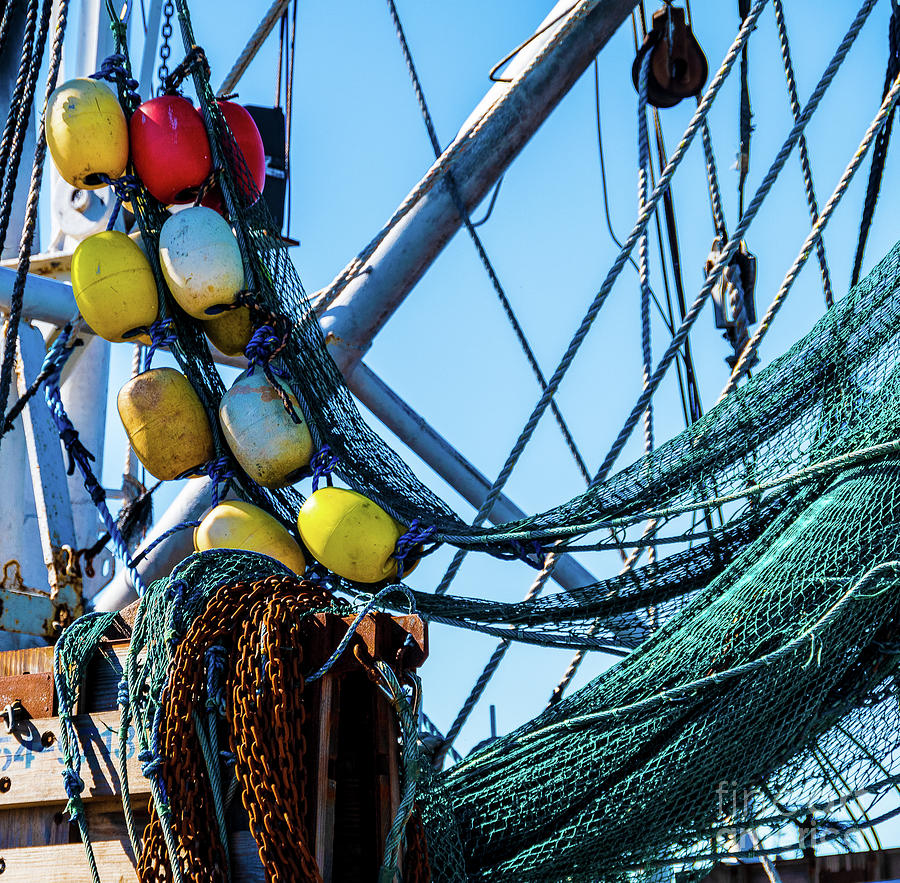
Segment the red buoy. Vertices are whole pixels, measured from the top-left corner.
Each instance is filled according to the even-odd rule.
[[[152,195],[163,204],[192,202],[212,170],[210,146],[202,118],[191,102],[179,95],[154,97],[140,105],[131,118],[129,128],[132,161],[137,174]]]
[[[232,169],[240,192],[247,204],[254,204],[264,189],[266,173],[266,157],[261,135],[250,113],[242,106],[233,102],[220,100],[219,105],[225,120],[234,135],[235,141],[243,156],[245,164],[253,179],[254,187],[241,184],[241,176],[237,169]],[[200,203],[223,214],[225,210],[224,201],[219,186],[214,186]]]

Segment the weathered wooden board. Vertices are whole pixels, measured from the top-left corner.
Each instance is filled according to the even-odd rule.
[[[56,846],[34,847],[0,850],[0,864],[4,883],[33,883],[36,879],[43,883],[89,883],[91,878],[83,846],[77,843]],[[93,842],[93,847],[102,883],[133,883],[137,878],[126,842],[121,840]],[[255,844],[249,832],[237,832],[230,837],[234,879],[243,883],[262,883],[265,877]]]
[[[62,780],[63,761],[59,740],[59,718],[28,720],[9,735],[0,728],[0,809],[67,802]],[[84,757],[81,772],[85,787],[82,797],[85,801],[95,798],[106,798],[120,794],[118,729],[120,717],[116,711],[87,715],[79,715],[75,720]],[[141,772],[132,729],[127,748],[129,785],[134,798],[149,795],[149,784]]]

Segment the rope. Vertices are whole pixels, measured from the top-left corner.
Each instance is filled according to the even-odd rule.
[[[798,118],[801,111],[791,57],[788,35],[785,21],[782,0],[773,0],[773,7],[777,24],[791,107],[795,122]],[[811,223],[814,225],[818,218],[818,208],[812,174],[806,137],[802,135],[798,142],[798,146]],[[816,242],[816,250],[822,278],[826,307],[830,308],[834,302],[833,290],[825,252],[824,240],[820,237]]]
[[[3,343],[3,359],[0,365],[0,408],[5,416],[12,379],[13,367],[18,341],[18,328],[22,311],[24,291],[37,219],[38,202],[43,174],[43,165],[46,152],[45,115],[42,112],[39,123],[32,171],[25,208],[23,228],[19,248],[19,256]],[[8,158],[2,157],[7,178],[0,204],[0,245],[5,241],[13,194],[26,128],[30,121],[30,111],[47,33],[52,5],[51,0],[45,0],[30,69],[24,87],[23,104],[12,139]],[[61,61],[62,43],[68,12],[68,0],[61,0],[57,15],[57,26],[49,61],[44,107],[55,88]],[[26,25],[26,34],[33,31],[32,15],[36,15],[37,0],[31,0]],[[27,51],[27,37],[18,81],[23,77],[24,58]]]
[[[465,226],[487,275],[533,373],[542,389],[546,389],[546,380],[530,344],[490,260],[463,200],[452,172],[448,171],[446,177],[447,187],[461,220]],[[441,148],[432,117],[427,104],[421,84],[394,0],[387,0],[388,6],[423,120],[436,158],[441,157]],[[586,483],[590,483],[590,473],[557,403],[552,401],[550,407],[568,448]],[[496,189],[485,218],[479,223],[483,223],[491,213],[497,191]]]
[[[744,212],[744,188],[749,169],[751,135],[753,131],[749,89],[749,70],[748,47],[745,43],[741,53],[740,76],[740,94],[739,117],[740,148],[738,158],[739,177],[738,190],[738,212],[739,218]],[[738,0],[738,11],[743,22],[749,12],[750,0]]]
[[[731,239],[727,242],[717,263],[710,273],[679,328],[657,366],[647,389],[643,391],[595,477],[595,484],[605,479],[678,351],[686,339],[690,330],[718,279],[730,262],[742,238],[758,211],[784,165],[793,147],[830,85],[877,0],[864,0],[859,10],[811,96],[757,190]],[[742,34],[755,23],[755,14],[766,0],[758,0],[741,30]],[[706,96],[698,109],[698,115],[707,101]],[[658,190],[665,177],[665,172],[656,189]],[[677,150],[670,163],[679,155]],[[728,59],[735,54],[730,51]]]
[[[727,239],[727,233],[715,158],[708,126],[705,121],[701,129],[701,135],[705,159],[711,208],[715,232],[723,241]]]
[[[785,277],[779,290],[753,336],[743,351],[718,401],[732,391],[758,351],[759,345],[784,302],[792,286],[831,216],[847,189],[855,173],[861,164],[872,143],[877,137],[882,128],[891,117],[900,94],[900,76],[898,76],[884,100],[878,113],[874,119],[826,205],[806,239],[797,258]]]
[[[856,253],[851,278],[851,287],[856,285],[859,279],[866,243],[871,226],[881,185],[887,150],[893,126],[893,114],[890,114],[884,127],[879,133],[873,152],[872,162],[862,214]],[[900,6],[896,0],[892,0],[892,9],[889,25],[889,53],[882,98],[885,98],[891,85],[900,73]]]
[[[648,77],[651,53],[647,52],[643,55],[639,77],[638,102],[638,147],[639,161],[638,184],[638,213],[642,211],[647,200],[650,156],[647,120],[647,93]],[[646,227],[639,241],[640,289],[641,344],[643,367],[642,375],[643,388],[646,389],[652,369],[649,278],[650,274],[648,233]],[[644,453],[651,453],[654,447],[652,402],[647,408],[644,415]]]
[[[141,595],[144,590],[144,584],[132,561],[129,549],[106,503],[105,491],[91,468],[90,463],[94,458],[81,442],[78,434],[64,408],[60,391],[60,373],[72,350],[68,345],[72,327],[70,322],[62,331],[49,349],[40,373],[48,369],[45,385],[45,398],[69,460],[67,472],[71,476],[77,467],[83,478],[84,486],[96,508],[112,541],[117,555],[123,562],[130,575],[135,590]]]

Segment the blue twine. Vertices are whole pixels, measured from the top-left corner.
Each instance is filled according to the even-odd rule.
[[[139,84],[137,80],[130,76],[126,66],[127,60],[122,53],[114,53],[103,60],[100,70],[90,75],[92,79],[102,79],[122,86],[130,101],[133,101],[135,106],[140,104],[141,100],[137,91]]]
[[[271,359],[274,350],[281,342],[270,325],[263,325],[255,329],[245,348],[245,355],[248,360],[247,376],[252,375],[256,367],[267,365]]]
[[[228,767],[232,767],[236,765],[237,759],[236,755],[232,752],[225,750],[220,750],[220,757],[223,763]]]
[[[156,754],[151,749],[144,749],[138,754],[138,759],[141,763],[141,769],[145,778],[149,778],[158,776],[161,770],[163,761],[162,757]]]
[[[178,341],[171,317],[154,321],[146,330],[152,341],[145,354],[143,370],[145,371],[150,369],[153,357],[157,349],[161,347],[173,347]]]
[[[333,454],[330,447],[325,443],[315,454],[312,458],[309,464],[312,471],[312,486],[313,492],[317,491],[319,487],[319,483],[322,478],[326,479],[328,486],[332,485],[331,474],[339,460],[338,456]]]
[[[79,435],[63,406],[60,389],[60,373],[72,350],[67,346],[72,330],[71,324],[67,324],[49,349],[41,370],[49,369],[45,387],[45,397],[50,413],[66,451],[68,461],[67,474],[73,475],[76,467],[82,475],[84,486],[93,502],[110,537],[117,556],[124,563],[136,593],[143,595],[145,588],[142,578],[135,568],[127,545],[106,503],[105,491],[89,465],[95,459],[79,439]]]
[[[81,799],[81,794],[84,790],[85,784],[83,780],[75,769],[67,767],[62,772],[64,788],[69,799],[66,808],[71,821],[75,821],[82,817],[84,813],[83,803]]]
[[[221,497],[220,485],[224,482],[226,486],[237,478],[231,467],[231,459],[224,455],[211,460],[197,467],[193,467],[178,475],[175,479],[182,479],[191,477],[208,476],[212,484],[212,502],[213,506],[219,505]],[[198,522],[182,522],[177,528],[184,526],[197,526]],[[172,532],[177,529],[173,527]]]
[[[124,673],[117,686],[117,705],[121,708],[123,713],[126,711],[130,703],[130,698],[127,678]]]
[[[414,518],[405,533],[398,538],[392,557],[398,562],[397,573],[397,579],[402,579],[407,557],[418,547],[422,546],[429,541],[435,532],[435,526],[420,527],[419,520]],[[418,557],[419,559],[426,553],[422,552]]]
[[[115,225],[122,203],[122,199],[116,195],[116,199],[106,229],[108,231],[112,230]]]
[[[212,645],[206,650],[207,682],[207,700],[206,705],[207,709],[215,710],[222,719],[226,716],[225,683],[225,667],[227,652],[223,645]]]

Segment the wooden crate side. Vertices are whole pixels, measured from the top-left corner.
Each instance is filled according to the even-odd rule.
[[[34,847],[0,850],[0,858],[4,883],[33,883],[36,879],[43,883],[90,883],[91,878],[83,846],[79,843],[54,846]],[[94,841],[93,848],[102,883],[134,883],[137,879],[129,852],[122,840]],[[255,843],[249,832],[236,832],[230,839],[234,879],[246,883],[263,883],[265,876]]]
[[[62,782],[63,759],[59,741],[60,725],[59,717],[24,722],[11,734],[0,731],[0,809],[58,803],[63,804],[68,800]],[[75,720],[84,757],[81,772],[85,785],[82,800],[111,797],[120,793],[118,732],[120,717],[118,711],[79,716]],[[149,795],[149,783],[144,777],[136,757],[133,729],[127,747],[127,765],[131,794],[137,798]]]

